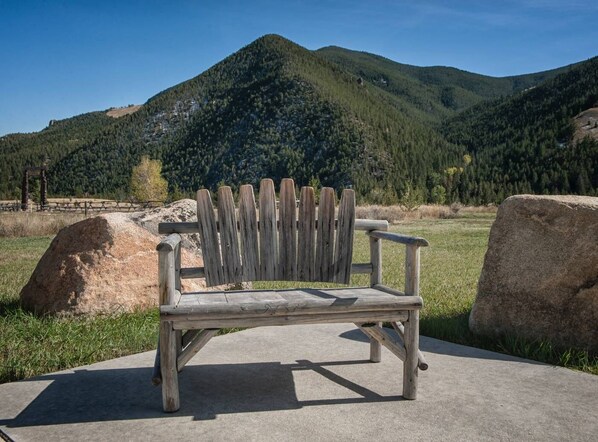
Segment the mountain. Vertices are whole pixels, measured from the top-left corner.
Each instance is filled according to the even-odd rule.
[[[59,121],[52,120],[49,126],[40,132],[27,134],[10,134],[0,138],[0,155],[3,159],[0,163],[0,198],[19,198],[23,170],[24,166],[40,166],[45,159],[49,159],[51,164],[61,160],[69,153],[91,142],[100,131],[111,126],[116,121],[104,112],[92,112]]]
[[[510,95],[533,87],[566,71],[568,66],[538,73],[498,78],[472,73],[454,68],[438,66],[430,67],[420,67],[399,63],[377,55],[364,52],[355,51],[334,46],[320,48],[316,53],[320,56],[343,67],[347,71],[358,77],[387,91],[405,101],[418,110],[425,113],[433,121],[438,121],[483,101]]]
[[[474,158],[473,167],[463,177],[460,193],[465,201],[475,201],[499,200],[513,193],[570,193],[596,195],[598,188],[598,142],[588,129],[586,137],[581,137],[573,121],[586,114],[586,127],[593,114],[592,108],[598,106],[598,56],[587,61],[568,68],[566,72],[551,79],[532,89],[489,103],[484,103],[473,107],[445,122],[443,132],[447,140],[464,146]]]
[[[155,95],[141,106],[86,114],[57,122],[35,134],[13,134],[0,138],[1,171],[0,198],[17,197],[23,165],[38,165],[45,155],[50,158],[49,185],[51,195],[96,195],[127,198],[131,171],[144,155],[162,160],[164,175],[171,191],[191,192],[201,187],[214,189],[223,182],[237,186],[245,182],[257,184],[262,177],[293,177],[298,185],[315,184],[355,188],[361,202],[394,203],[405,197],[431,201],[496,202],[517,191],[596,193],[595,167],[579,165],[596,151],[591,141],[573,142],[573,118],[593,105],[595,98],[595,59],[551,71],[514,77],[494,78],[443,67],[420,68],[396,63],[378,56],[332,47],[310,51],[276,35],[267,35],[246,46],[198,76]],[[570,186],[550,184],[553,176],[568,182]],[[561,169],[543,163],[547,161],[560,161]]]
[[[460,149],[448,143],[434,130],[405,114],[394,96],[374,86],[360,84],[340,67],[279,36],[265,36],[235,53],[197,77],[173,87],[153,97],[136,112],[122,117],[108,127],[98,130],[93,139],[55,162],[50,170],[50,192],[56,194],[127,194],[131,170],[143,154],[162,159],[164,174],[173,189],[191,191],[203,186],[214,189],[221,182],[236,184],[248,182],[257,184],[262,177],[280,178],[291,175],[299,185],[319,182],[323,185],[352,186],[366,200],[392,202],[412,187],[425,188],[430,175],[452,165],[461,157]]]

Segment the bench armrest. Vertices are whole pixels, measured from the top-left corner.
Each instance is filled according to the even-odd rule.
[[[425,247],[429,245],[428,241],[423,238],[404,235],[396,233],[377,230],[372,230],[365,233],[370,236],[370,253],[373,269],[370,281],[371,285],[375,286],[382,283],[382,273],[381,268],[382,264],[381,243],[380,239],[387,240],[406,245],[405,264],[405,287],[404,294],[412,296],[419,296],[420,260],[420,247]]]
[[[177,303],[180,296],[180,291],[181,287],[180,282],[181,252],[181,236],[175,233],[168,236],[161,241],[156,248],[158,252],[158,266],[159,288],[159,305],[173,305]]]
[[[423,238],[404,235],[396,233],[377,230],[373,230],[371,231],[367,231],[366,234],[374,238],[387,240],[398,243],[407,245],[411,245],[421,247],[429,246],[428,241]]]
[[[181,241],[181,237],[178,233],[174,233],[161,240],[157,247],[157,252],[173,252],[177,246]]]

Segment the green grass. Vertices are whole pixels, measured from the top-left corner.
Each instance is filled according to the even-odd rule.
[[[93,319],[74,318],[70,319],[60,319],[49,317],[37,317],[21,309],[18,302],[18,296],[21,289],[27,282],[38,260],[50,244],[51,237],[34,237],[32,238],[0,238],[0,383],[12,381],[40,374],[88,364],[99,361],[151,349],[156,346],[158,317],[157,309],[130,314],[124,314]]]
[[[50,243],[51,237],[0,238],[0,383],[72,367],[155,348],[157,340],[158,316],[156,310],[91,319],[38,317],[21,310],[18,301],[18,294],[27,281],[37,262]],[[478,337],[469,332],[467,320],[474,299],[493,216],[468,214],[466,218],[439,220],[421,220],[406,222],[391,229],[403,233],[422,236],[429,240],[431,247],[422,249],[421,266],[422,277],[420,291],[425,303],[421,316],[421,333],[425,335],[461,344],[479,347],[598,374],[598,358],[589,356],[587,352],[571,349],[559,352],[547,342],[531,342],[510,336],[498,340]],[[401,288],[404,284],[404,247],[384,242],[383,249],[383,272],[385,285]],[[369,257],[369,246],[364,234],[359,231],[356,237],[354,262],[366,262]],[[355,275],[352,283],[366,285],[369,281],[367,275]],[[275,283],[260,283],[255,286],[263,288],[283,285]]]

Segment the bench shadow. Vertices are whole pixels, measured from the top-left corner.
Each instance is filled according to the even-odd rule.
[[[263,363],[198,365],[187,366],[179,376],[181,409],[172,415],[162,412],[161,388],[153,388],[150,381],[152,373],[152,368],[124,368],[89,370],[81,369],[66,373],[44,375],[24,381],[49,382],[17,416],[11,419],[0,418],[0,424],[9,428],[48,425],[190,416],[197,420],[211,420],[222,414],[298,409],[308,406],[394,401],[404,400],[402,396],[382,396],[331,371],[327,366],[369,364],[366,360],[316,363],[304,359],[292,364],[283,364],[275,362]],[[296,394],[293,373],[297,370],[311,370],[359,395],[350,394],[348,398],[335,398],[299,401]],[[22,390],[27,394],[27,387]]]

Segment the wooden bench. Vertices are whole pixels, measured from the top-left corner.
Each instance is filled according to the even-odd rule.
[[[198,223],[161,223],[159,233],[170,234],[158,244],[159,260],[160,337],[153,380],[156,385],[162,383],[163,408],[166,412],[179,410],[178,372],[222,328],[347,322],[356,324],[370,339],[370,361],[380,362],[382,344],[403,361],[403,396],[408,399],[416,399],[418,369],[426,369],[427,365],[419,349],[419,312],[423,303],[419,290],[419,247],[429,245],[425,239],[388,232],[388,223],[384,221],[355,219],[355,198],[353,190],[343,190],[336,218],[335,216],[335,191],[331,188],[322,188],[317,212],[314,188],[302,187],[298,207],[293,180],[282,180],[277,222],[276,198],[273,180],[266,179],[261,181],[257,211],[252,185],[242,185],[239,192],[239,207],[236,211],[230,187],[221,187],[217,192],[217,217],[208,190],[200,190],[197,195]],[[181,293],[181,278],[205,278],[208,286],[255,281],[287,281],[296,286],[298,281],[349,284],[351,274],[366,273],[370,275],[370,285],[366,287],[294,288],[279,290],[209,291],[197,293]],[[406,279],[404,293],[382,285],[381,239],[406,245]],[[199,233],[203,250],[204,268],[181,268],[181,234]],[[370,237],[370,263],[352,264],[354,230],[363,230]],[[381,325],[389,321],[398,334],[391,333]]]

